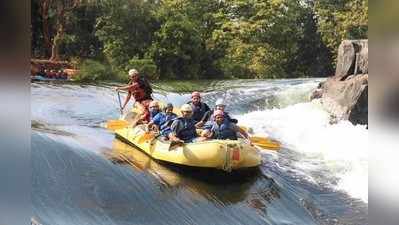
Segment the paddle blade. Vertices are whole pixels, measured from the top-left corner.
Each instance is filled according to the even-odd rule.
[[[280,142],[266,138],[267,137],[250,137],[251,142],[255,145],[265,149],[272,150],[278,150],[282,147],[281,146]]]
[[[139,139],[138,142],[141,143],[145,141],[147,141],[151,140],[155,137],[153,133],[147,132],[143,134],[142,135]]]
[[[126,127],[130,124],[127,121],[123,120],[111,120],[107,121],[107,122],[105,126],[107,129],[114,130],[121,129]]]

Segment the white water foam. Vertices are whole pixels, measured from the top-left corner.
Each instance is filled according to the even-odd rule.
[[[355,126],[346,120],[333,125],[329,125],[329,115],[317,100],[312,102],[300,103],[280,109],[276,109],[261,111],[256,111],[240,116],[236,116],[242,124],[252,127],[255,133],[266,135],[281,141],[284,146],[305,156],[295,167],[299,173],[308,174],[310,180],[317,180],[317,178],[313,178],[311,174],[316,170],[326,170],[330,173],[327,177],[331,176],[336,177],[338,181],[333,188],[344,191],[353,197],[368,202],[368,131],[365,126]]]

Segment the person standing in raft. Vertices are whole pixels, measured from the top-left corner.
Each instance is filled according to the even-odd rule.
[[[143,109],[143,113],[140,118],[141,122],[146,123],[150,122],[150,116],[149,105],[153,99],[151,96],[153,91],[147,79],[139,74],[139,72],[135,69],[131,69],[129,72],[130,80],[127,86],[120,87],[116,88],[116,92],[122,90],[128,91],[128,94],[123,105],[121,110],[123,111],[126,106],[133,95],[135,100],[139,107]]]
[[[192,107],[193,111],[192,114],[192,119],[196,122],[196,126],[198,127],[202,127],[208,119],[210,115],[211,111],[210,107],[205,103],[201,101],[201,96],[199,92],[196,91],[192,93],[191,97],[191,101],[190,101],[186,104],[188,104]]]

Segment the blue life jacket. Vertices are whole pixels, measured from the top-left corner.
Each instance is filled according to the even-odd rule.
[[[177,118],[177,115],[173,113],[169,115],[163,112],[159,112],[152,120],[152,122],[158,126],[160,130],[160,134],[164,136],[168,136],[168,135],[171,131],[170,126],[175,118]]]
[[[150,118],[151,120],[154,119],[155,116],[161,112],[158,110],[149,110],[150,112]]]
[[[197,122],[201,121],[206,113],[211,110],[210,109],[209,106],[205,103],[201,102],[200,105],[194,105],[191,101],[187,103],[192,106],[193,110],[193,112],[192,119],[196,121]]]
[[[159,126],[161,131],[162,130],[163,130],[169,127],[170,127],[171,123],[172,121],[173,123],[173,120],[177,118],[177,115],[175,113],[171,113],[170,115],[165,114],[167,113],[162,113],[163,117],[161,120]]]
[[[174,120],[177,121],[178,121],[179,125],[177,126],[181,129],[178,130],[176,135],[177,137],[185,142],[189,142],[193,140],[193,139],[197,137],[196,128],[195,126],[196,122],[192,119],[187,119],[180,117]]]
[[[215,122],[213,122],[213,124],[210,130],[213,133],[212,138],[215,139],[219,139],[223,140],[228,139],[233,140],[237,140],[237,135],[236,131],[235,131],[232,123],[225,120],[221,125],[219,125]]]

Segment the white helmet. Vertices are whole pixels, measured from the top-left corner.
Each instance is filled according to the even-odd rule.
[[[135,69],[130,69],[128,73],[130,75],[128,76],[133,76],[139,74],[139,72]]]
[[[149,107],[151,107],[158,106],[159,108],[159,102],[155,100],[153,101],[151,101],[149,105]]]
[[[192,111],[192,109],[191,105],[187,104],[183,104],[180,109],[182,111]]]
[[[219,100],[218,98],[215,105],[217,106],[222,105],[222,106],[226,106],[226,104],[225,104],[223,99],[219,98]]]

